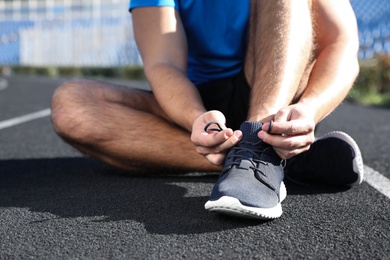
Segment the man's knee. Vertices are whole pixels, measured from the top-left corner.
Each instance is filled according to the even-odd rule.
[[[88,107],[92,93],[86,88],[85,81],[79,80],[74,80],[62,84],[55,92],[52,98],[51,109],[51,116],[54,129],[60,136],[67,140],[82,141],[88,134],[88,125],[89,124],[88,114],[90,114]]]

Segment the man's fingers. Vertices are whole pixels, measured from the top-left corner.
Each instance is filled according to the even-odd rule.
[[[309,133],[313,131],[314,131],[314,122],[310,122],[302,120],[291,120],[293,121],[281,122],[273,122],[272,124],[272,128],[270,132],[270,134],[281,135],[289,136],[294,135],[300,135]],[[262,129],[264,131],[268,131],[268,130],[270,126],[270,122],[268,122],[263,124]]]
[[[198,146],[196,148],[197,152],[205,156],[206,159],[212,164],[217,166],[222,165],[225,159],[228,149],[229,149],[237,144],[242,137],[242,132],[240,131],[235,131],[234,134],[223,143],[219,145],[214,147],[210,147]]]
[[[282,136],[282,135],[269,134],[264,131],[262,131],[258,134],[260,139],[274,147],[286,150],[290,150],[301,149],[305,147],[310,146],[314,141],[314,134],[306,135]]]
[[[201,146],[212,147],[222,143],[226,141],[229,137],[233,135],[233,130],[229,128],[226,128],[219,132],[214,131],[212,132],[205,132],[198,136],[198,139],[192,140],[193,143],[197,146]]]
[[[222,165],[225,159],[226,155],[227,154],[208,154],[210,155],[206,155],[205,158],[212,164],[218,166]]]
[[[225,158],[227,151],[232,147],[238,143],[242,136],[241,131],[237,131],[233,132],[232,128],[226,128],[225,123],[226,121],[224,115],[219,111],[209,111],[203,114],[196,119],[192,127],[191,140],[195,146],[198,153],[202,155],[211,163],[215,165],[221,165]]]
[[[285,137],[278,135],[271,135],[267,134],[264,141],[268,143],[273,146],[274,150],[276,151],[280,158],[284,159],[288,159],[298,154],[308,150],[310,146],[314,141],[314,136],[312,137],[308,135],[304,135]]]
[[[197,152],[203,155],[214,154],[222,153],[226,151],[237,144],[242,137],[242,132],[240,131],[235,131],[231,136],[224,140],[225,141],[221,143],[216,141],[216,145],[211,146],[200,145],[196,146],[196,148]]]
[[[289,121],[290,112],[292,112],[289,109],[285,108],[280,110],[274,115],[274,121],[277,122],[282,122]],[[265,122],[267,122],[266,120]]]

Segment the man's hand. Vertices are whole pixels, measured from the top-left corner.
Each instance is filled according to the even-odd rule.
[[[230,128],[226,128],[225,123],[226,120],[224,115],[218,111],[210,111],[203,114],[196,119],[193,125],[192,131],[191,140],[196,147],[196,151],[200,154],[204,156],[209,162],[217,166],[222,164],[226,156],[227,151],[232,147],[238,143],[242,136],[242,132],[238,130],[234,131]],[[220,131],[205,131],[205,126],[211,122],[217,122],[221,126],[222,130]]]
[[[270,133],[267,133],[270,123],[263,124],[262,131],[260,131],[258,135],[260,139],[269,144],[272,145],[277,154],[283,159],[288,159],[298,154],[308,150],[315,139],[314,134],[315,125],[314,116],[310,109],[301,104],[294,104],[280,110],[272,117],[266,119],[269,120],[274,120]]]

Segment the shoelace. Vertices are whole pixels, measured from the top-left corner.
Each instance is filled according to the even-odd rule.
[[[226,166],[237,165],[239,165],[241,160],[244,159],[248,159],[240,154],[247,152],[248,152],[253,155],[253,157],[251,161],[254,170],[257,170],[255,163],[261,163],[265,165],[268,165],[268,163],[264,161],[260,160],[259,152],[260,153],[267,153],[263,151],[265,150],[256,149],[255,151],[251,149],[244,147],[240,146],[236,146],[232,148],[234,151],[232,158],[233,160],[231,164]],[[212,131],[216,131],[219,132],[223,130],[219,123],[217,122],[211,121],[213,122],[209,122],[204,128],[204,131],[208,132]],[[254,147],[261,147],[262,140],[256,143],[253,143],[245,141],[241,141],[239,145],[243,145],[248,144]],[[272,126],[272,122],[271,120],[270,125],[268,131],[269,133]]]
[[[255,174],[255,176],[258,180],[271,189],[275,191],[277,190],[268,180],[267,182],[267,177],[268,177],[266,173],[259,169],[258,165],[261,164],[265,165],[269,165],[269,163],[264,161],[260,159],[262,154],[269,154],[261,146],[262,141],[256,142],[258,143],[246,142],[244,141],[239,144],[249,144],[255,147],[259,147],[259,149],[253,150],[249,148],[237,146],[233,148],[233,153],[231,156],[232,161],[229,165],[225,165],[225,169],[230,169],[234,165],[240,166],[242,160],[246,160],[250,162],[249,168],[252,169]],[[242,155],[247,152],[253,155],[249,160],[247,156]],[[263,178],[259,176],[264,176],[266,179]]]
[[[240,155],[238,154],[241,153],[248,152],[254,155],[251,162],[254,170],[257,170],[256,165],[253,164],[256,163],[261,163],[265,165],[268,165],[268,163],[261,160],[260,159],[259,153],[263,153],[273,156],[270,154],[265,152],[263,148],[263,150],[256,149],[258,150],[254,151],[248,148],[238,146],[231,148],[235,150],[232,156],[233,157],[233,162],[229,165],[226,166],[237,165],[239,165],[241,160],[247,158]],[[212,121],[205,125],[204,130],[205,132],[215,131],[219,132],[223,130],[219,123],[214,121]],[[261,147],[262,140],[256,143],[253,143],[245,141],[241,141],[240,144],[249,144],[252,146],[257,147]],[[266,131],[269,133],[271,132],[273,121],[271,120],[269,125],[269,129]],[[281,161],[282,167],[285,167],[286,163],[286,159]]]
[[[219,123],[214,121],[212,121],[205,125],[204,130],[206,132],[214,131],[218,131],[219,132],[223,130]],[[272,128],[273,124],[273,120],[272,119],[269,123],[269,127],[267,131],[267,133],[269,133],[270,135]],[[213,126],[215,125],[218,127],[216,128],[211,128],[211,126]]]
[[[268,176],[256,166],[259,164],[268,165],[268,163],[260,159],[262,154],[267,154],[271,156],[273,155],[266,152],[266,148],[262,147],[263,140],[262,142],[261,140],[255,143],[245,141],[241,141],[239,146],[232,147],[233,153],[231,156],[232,161],[229,165],[225,165],[225,169],[229,169],[232,165],[240,165],[242,160],[248,160],[251,164],[250,168],[256,173],[260,174],[266,177]],[[217,131],[219,132],[223,130],[219,123],[213,121],[208,123],[204,128],[204,131],[208,132],[213,131]],[[257,177],[259,180],[273,190],[277,189],[272,185],[266,181],[259,177]],[[250,161],[248,157],[241,155],[247,152],[253,155]],[[253,147],[257,147],[257,149],[255,150],[245,147],[241,146],[247,144]],[[272,128],[272,120],[270,126],[267,132],[270,132]],[[285,167],[286,160],[281,161],[283,167]]]
[[[232,162],[228,165],[226,165],[227,167],[233,165],[240,165],[241,160],[249,158],[246,156],[241,155],[248,152],[253,155],[250,161],[252,165],[251,168],[256,171],[259,171],[257,168],[257,164],[262,163],[260,164],[267,165],[268,165],[268,162],[266,162],[260,159],[261,157],[262,156],[258,154],[268,154],[262,149],[253,150],[246,147],[238,146],[232,148],[234,151],[232,155],[231,154]],[[261,141],[254,143],[244,141],[239,144],[243,145],[248,144],[255,147],[260,147]],[[264,175],[261,171],[260,172]]]

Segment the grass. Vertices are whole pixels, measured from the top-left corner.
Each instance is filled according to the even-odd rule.
[[[368,60],[360,61],[360,72],[348,97],[348,100],[367,105],[390,107],[390,55],[377,55],[373,60]]]
[[[376,106],[389,107],[390,109],[390,93],[379,93],[375,91],[369,92],[364,91],[364,92],[358,90],[352,89],[347,99],[347,100],[365,105]]]
[[[54,77],[87,77],[110,78],[118,78],[138,80],[145,80],[145,76],[143,71],[143,67],[139,66],[117,67],[43,67],[21,66],[15,66],[8,68],[10,74],[21,75],[38,75]]]

